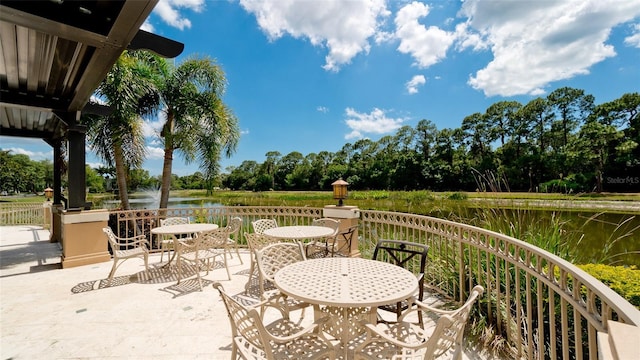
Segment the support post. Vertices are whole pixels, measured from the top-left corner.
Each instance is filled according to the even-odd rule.
[[[106,209],[99,209],[97,210],[91,210],[68,212],[62,214],[63,233],[62,236],[62,267],[65,268],[110,261],[111,256],[108,250],[107,239],[102,229],[108,225],[109,213]]]
[[[339,230],[341,233],[353,226],[357,226],[359,222],[360,212],[358,206],[346,206],[326,205],[323,209],[323,217],[331,218],[340,221]],[[358,231],[356,230],[353,234],[350,249],[349,247],[347,256],[352,257],[360,257],[360,254],[358,246]],[[337,243],[338,248],[342,248],[344,239],[339,236],[337,237],[338,245]]]
[[[85,140],[86,126],[76,124],[68,128],[68,151],[69,163],[68,176],[69,190],[68,188],[69,198],[68,209],[79,210],[88,209],[86,201],[86,180],[85,157]]]

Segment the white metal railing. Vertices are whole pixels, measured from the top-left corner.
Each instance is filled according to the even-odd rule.
[[[607,332],[607,321],[614,320],[640,327],[640,311],[608,287],[572,264],[548,252],[517,239],[477,227],[425,216],[402,213],[360,210],[359,237],[359,251],[363,257],[370,257],[378,239],[397,239],[429,244],[429,262],[425,276],[431,288],[462,301],[467,298],[469,290],[478,283],[487,289],[479,307],[480,311],[515,350],[513,357],[531,359],[597,359],[598,347],[596,336],[598,331]],[[188,216],[194,222],[211,222],[223,225],[234,215],[244,219],[240,234],[239,244],[245,244],[243,233],[252,231],[250,222],[260,218],[275,218],[281,226],[307,224],[313,219],[322,216],[322,208],[298,207],[253,207],[249,206],[221,207],[209,208],[111,211],[110,225],[122,235],[149,234],[149,230],[158,224],[160,218],[172,216]]]
[[[322,217],[322,208],[300,207],[283,207],[249,206],[194,208],[174,208],[150,210],[109,210],[110,216],[109,224],[119,236],[132,236],[140,234],[144,234],[148,236],[154,250],[158,249],[156,239],[151,239],[150,229],[159,225],[159,220],[168,217],[188,217],[193,222],[202,223],[206,222],[218,224],[222,226],[226,225],[230,218],[237,216],[243,218],[243,223],[239,232],[239,239],[237,239],[239,245],[245,245],[244,232],[253,232],[251,222],[258,219],[265,218],[275,219],[280,226],[293,225],[308,225],[315,218]]]
[[[44,225],[46,222],[44,212],[44,207],[42,203],[0,203],[0,226],[23,225]]]
[[[598,359],[597,331],[607,332],[607,321],[614,320],[640,327],[640,311],[610,288],[572,264],[542,249],[508,236],[472,226],[420,215],[375,211],[361,211],[360,240],[362,249],[371,249],[380,238],[400,239],[428,244],[430,262],[425,275],[431,286],[462,301],[468,296],[468,292],[476,283],[484,286],[486,292],[480,304],[481,310],[496,328],[515,349],[516,358],[539,359]]]

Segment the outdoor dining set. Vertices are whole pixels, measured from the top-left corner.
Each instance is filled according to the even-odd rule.
[[[357,226],[341,227],[340,221],[330,218],[317,218],[308,226],[278,226],[275,219],[259,219],[251,223],[253,231],[243,233],[250,253],[249,278],[245,286],[245,293],[254,295],[256,301],[250,305],[227,292],[219,281],[213,283],[225,305],[230,323],[233,342],[231,359],[432,359],[443,356],[461,358],[464,329],[473,305],[485,290],[480,286],[475,286],[464,304],[447,310],[424,303],[424,279],[428,256],[428,245],[400,240],[379,240],[371,259],[350,256],[351,243],[357,234]],[[243,224],[243,218],[231,217],[225,225],[190,223],[189,218],[164,218],[151,232],[160,248],[162,267],[173,268],[179,283],[184,278],[183,263],[193,265],[200,290],[204,287],[200,271],[208,272],[217,264],[224,264],[228,280],[232,280],[226,258],[235,255],[242,261],[238,247],[238,236]],[[104,230],[108,238],[113,255],[113,267],[108,277],[111,281],[120,262],[130,258],[142,257],[148,270],[149,244],[145,235],[127,238],[119,237],[107,226]],[[165,253],[168,260],[162,263]]]

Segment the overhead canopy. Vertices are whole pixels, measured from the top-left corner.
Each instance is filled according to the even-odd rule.
[[[1,0],[0,10],[0,135],[42,138],[51,144],[53,140],[62,138],[75,117],[68,115],[84,111],[99,112],[105,110],[94,107],[85,107],[94,91],[125,49],[148,49],[166,57],[175,57],[183,51],[183,44],[138,30],[159,0],[119,0],[68,1],[62,0],[36,1],[13,1]]]

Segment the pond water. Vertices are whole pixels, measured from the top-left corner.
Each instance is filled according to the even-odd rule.
[[[633,265],[640,268],[640,216],[636,215],[613,213],[598,213],[586,211],[513,210],[501,209],[497,212],[493,209],[460,206],[466,202],[456,202],[454,206],[437,206],[433,208],[422,208],[418,213],[464,223],[475,224],[487,214],[482,211],[493,211],[494,221],[499,217],[498,221],[516,225],[527,224],[534,228],[552,226],[552,216],[556,219],[555,223],[561,223],[562,238],[565,243],[560,245],[559,253],[572,252],[574,259],[580,263],[599,262],[615,265]],[[223,206],[219,203],[203,198],[185,198],[171,197],[168,208],[211,207]],[[150,209],[157,208],[157,200],[146,196],[130,199],[132,207],[138,209]],[[110,203],[117,207],[117,201],[108,201],[102,205],[108,208]],[[297,206],[300,204],[287,204],[287,206]],[[316,204],[307,204],[312,207]]]

